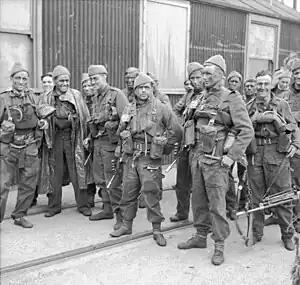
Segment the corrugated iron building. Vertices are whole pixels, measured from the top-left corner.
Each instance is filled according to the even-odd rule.
[[[109,74],[109,83],[120,88],[124,86],[123,79],[125,69],[129,66],[138,66],[139,60],[139,35],[140,5],[139,1],[133,0],[56,0],[43,0],[43,72],[51,71],[58,64],[64,65],[70,69],[72,76],[72,87],[80,89],[81,74],[87,71],[89,64],[102,64],[106,66]]]

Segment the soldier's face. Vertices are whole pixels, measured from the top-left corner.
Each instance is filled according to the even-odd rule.
[[[138,99],[142,101],[146,101],[152,94],[153,96],[153,87],[151,83],[147,83],[139,86],[135,89],[135,93]]]
[[[69,75],[60,75],[54,79],[55,81],[55,86],[60,93],[66,93],[69,87],[70,83],[70,79]]]
[[[279,78],[278,86],[280,90],[284,90],[284,91],[289,89],[290,81],[291,81],[290,78],[281,78],[280,80]]]
[[[270,76],[268,75],[264,75],[266,76],[260,76],[256,78],[257,82],[256,86],[257,90],[257,97],[261,99],[265,99],[266,98],[270,95],[271,91],[271,80],[272,80]]]
[[[125,76],[125,83],[127,87],[133,89],[134,85],[134,81],[137,76],[137,74],[129,74]]]
[[[232,77],[228,82],[228,89],[234,91],[238,90],[240,88],[241,84],[241,83],[238,77]]]
[[[97,75],[90,76],[90,81],[93,88],[94,92],[96,92],[100,90],[107,84],[106,79],[106,75],[104,74],[95,74]]]
[[[184,87],[186,92],[188,92],[194,89],[193,88],[193,87],[190,80],[189,80],[185,82]]]
[[[49,91],[53,88],[54,84],[53,79],[51,76],[45,76],[42,80],[42,87],[44,91],[44,92],[48,92]]]
[[[189,79],[193,88],[194,88],[195,92],[200,91],[204,90],[203,89],[203,76],[201,71],[199,70],[194,71],[190,76]]]
[[[296,86],[300,86],[300,68],[299,68],[293,71],[293,81],[298,85]]]
[[[222,80],[223,76],[221,73],[214,65],[209,65],[211,66],[205,66],[202,73],[203,75],[204,85],[207,89],[208,88],[212,87]]]
[[[85,80],[87,81],[83,82],[82,86],[82,90],[84,94],[82,95],[87,96],[92,96],[93,94],[93,88],[91,84],[90,80]]]
[[[20,92],[25,90],[27,87],[29,76],[27,72],[23,71],[15,73],[11,78],[13,88]]]
[[[244,87],[245,95],[251,97],[249,96],[253,96],[256,92],[256,83],[254,82],[246,82]]]

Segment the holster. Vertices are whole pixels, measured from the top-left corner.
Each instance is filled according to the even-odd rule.
[[[185,123],[184,128],[184,145],[188,146],[190,145],[194,145],[195,143],[195,124],[194,120],[189,120]]]
[[[8,143],[12,142],[15,130],[15,125],[12,121],[8,120],[4,120],[1,125],[0,130],[0,141],[4,143]]]
[[[94,138],[96,137],[98,133],[98,129],[96,124],[93,122],[88,122],[89,129],[92,137]]]
[[[291,136],[285,132],[280,132],[279,137],[278,135],[277,151],[282,153],[286,153],[287,152],[291,142]]]
[[[119,121],[107,121],[104,126],[107,132],[110,144],[111,143],[117,143],[119,139],[118,134],[117,136],[117,132],[116,134],[119,125]]]
[[[157,159],[162,158],[164,149],[164,147],[167,143],[168,140],[167,139],[165,136],[154,136],[152,139],[150,151],[150,158],[155,159]]]
[[[126,130],[125,130],[121,132],[120,135],[122,139],[122,151],[127,154],[133,154],[133,142],[132,137],[130,131]]]

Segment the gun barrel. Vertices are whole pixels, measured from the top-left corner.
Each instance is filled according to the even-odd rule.
[[[116,175],[115,173],[110,180],[107,185],[107,189],[108,187],[109,189]]]
[[[176,158],[168,167],[165,171],[167,173],[172,169],[175,164],[177,160]]]

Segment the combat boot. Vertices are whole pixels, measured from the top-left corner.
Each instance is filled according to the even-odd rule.
[[[97,214],[90,216],[89,219],[91,221],[96,221],[106,219],[113,219],[114,217],[113,211],[111,205],[109,203],[105,203],[104,206],[104,210],[100,212]]]
[[[119,209],[116,213],[116,222],[114,226],[114,230],[117,230],[122,226],[123,218],[120,210]]]
[[[33,226],[32,224],[23,217],[19,218],[15,218],[14,220],[14,224],[20,226],[24,228],[32,228]]]
[[[177,246],[178,249],[184,249],[201,248],[206,248],[207,246],[207,236],[205,235],[201,235],[197,233],[196,235],[195,235],[191,238],[185,242],[179,243]]]
[[[153,238],[156,242],[157,245],[162,246],[166,246],[167,244],[167,242],[165,238],[161,232],[161,223],[152,223],[153,229]]]
[[[123,221],[123,222],[120,228],[116,230],[115,230],[112,232],[110,234],[111,237],[119,237],[123,235],[128,235],[132,234],[132,221]]]
[[[188,217],[184,217],[179,215],[176,213],[176,214],[171,216],[170,219],[171,222],[177,222],[185,220],[188,220]]]
[[[282,238],[283,243],[285,248],[289,251],[293,251],[295,249],[295,245],[291,238]]]
[[[217,265],[215,266],[221,265],[224,261],[224,242],[217,242],[219,243],[215,243],[215,250],[211,260],[212,264]]]

